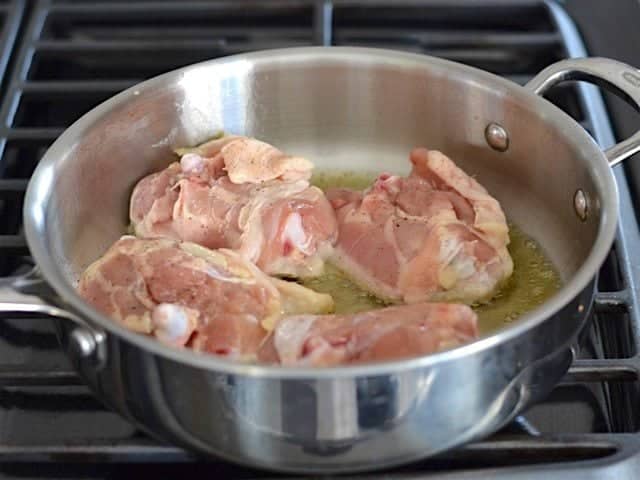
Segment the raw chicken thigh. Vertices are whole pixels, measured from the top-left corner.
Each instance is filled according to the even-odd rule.
[[[259,351],[258,358],[262,362],[275,364],[319,367],[394,360],[425,355],[471,341],[478,335],[476,314],[466,305],[422,303],[418,304],[398,306],[347,315],[301,315],[285,318],[280,322]]]
[[[169,238],[197,243],[209,248],[229,248],[237,251],[245,258],[254,263],[267,274],[294,277],[307,277],[319,275],[337,237],[337,225],[334,212],[323,192],[308,183],[313,165],[306,159],[287,155],[270,145],[252,138],[229,136],[215,140],[194,149],[184,150],[180,162],[173,163],[163,171],[146,176],[135,186],[130,205],[130,216],[136,235],[145,238]]]
[[[111,317],[130,330],[152,335],[165,344],[178,347],[186,345],[196,350],[239,359],[252,357],[267,334],[282,316],[310,312],[327,313],[333,310],[333,301],[329,295],[319,294],[299,285],[271,278],[237,253],[226,249],[210,250],[192,243],[181,243],[168,239],[146,240],[125,235],[84,272],[79,281],[78,292],[98,310]]]
[[[417,147],[409,155],[414,168],[408,177],[381,174],[370,188],[364,192],[336,189],[326,193],[338,217],[339,235],[332,261],[359,284],[381,298],[394,302],[457,301],[469,304],[490,299],[497,289],[512,273],[513,263],[507,249],[509,237],[505,216],[498,202],[476,181],[465,173],[442,153]]]
[[[442,153],[419,148],[411,151],[412,172],[407,178],[382,173],[366,192],[338,189],[325,193],[309,184],[313,165],[304,158],[287,155],[269,144],[247,137],[225,136],[194,148],[177,151],[181,158],[163,170],[139,180],[132,195],[129,214],[136,236],[123,236],[80,276],[78,291],[94,307],[132,331],[152,336],[168,346],[189,348],[238,360],[257,360],[263,363],[317,367],[393,360],[425,355],[472,341],[478,336],[477,317],[469,305],[431,302],[475,302],[489,299],[512,272],[513,264],[508,252],[509,230],[500,204]],[[329,315],[335,308],[331,295],[322,294],[276,276],[304,278],[320,275],[328,259],[360,285],[385,301],[406,304],[352,314]]]

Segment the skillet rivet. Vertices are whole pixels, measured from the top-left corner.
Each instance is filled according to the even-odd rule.
[[[574,209],[576,214],[581,221],[585,221],[588,216],[588,200],[586,195],[582,189],[578,189],[574,196]]]
[[[73,349],[76,355],[83,358],[88,358],[92,356],[96,349],[96,343],[92,335],[84,329],[76,328],[70,334],[70,348]]]
[[[485,127],[485,138],[489,146],[495,150],[501,152],[503,152],[507,150],[509,146],[509,137],[505,129],[500,125],[496,123],[492,122]]]

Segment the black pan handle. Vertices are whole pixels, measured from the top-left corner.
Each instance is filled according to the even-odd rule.
[[[590,82],[606,89],[618,95],[640,112],[640,70],[623,63],[611,59],[596,57],[562,60],[545,68],[526,84],[526,88],[541,96],[545,94],[550,88],[564,81],[574,81],[578,80]],[[611,147],[604,152],[609,162],[610,166],[614,166],[640,151],[640,131],[629,138]]]

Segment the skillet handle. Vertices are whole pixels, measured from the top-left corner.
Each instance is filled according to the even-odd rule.
[[[618,95],[640,112],[640,70],[623,63],[611,59],[596,57],[586,58],[570,59],[557,62],[545,68],[526,84],[526,88],[541,96],[545,94],[551,87],[565,81],[579,80],[590,82],[606,89]],[[636,153],[640,151],[640,130],[632,136],[608,149],[604,152],[611,167],[616,165]]]
[[[77,315],[69,311],[49,303],[48,299],[54,298],[55,294],[41,277],[36,266],[24,275],[0,279],[0,318],[54,319],[69,322],[75,325],[69,335],[69,345],[74,355],[89,361],[94,368],[100,368],[106,362],[106,334],[90,326]]]

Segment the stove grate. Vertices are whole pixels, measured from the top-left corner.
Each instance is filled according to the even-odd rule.
[[[523,84],[545,65],[565,57],[585,55],[579,35],[562,9],[554,2],[490,0],[481,6],[474,0],[447,2],[432,0],[375,1],[335,0],[298,0],[197,2],[121,1],[98,3],[38,0],[25,17],[0,107],[0,275],[6,276],[30,267],[21,221],[22,202],[28,180],[47,146],[80,115],[120,90],[150,76],[197,61],[250,50],[305,45],[355,45],[393,48],[440,56],[489,70]],[[393,478],[421,478],[446,471],[454,478],[462,478],[470,468],[497,478],[516,478],[539,473],[566,478],[604,478],[640,467],[636,458],[640,448],[638,401],[640,358],[636,355],[640,331],[638,296],[640,269],[631,260],[640,257],[640,234],[623,171],[616,171],[622,209],[617,242],[601,272],[593,322],[566,378],[545,401],[535,406],[507,428],[488,439],[393,472]],[[0,320],[0,471],[9,476],[63,476],[71,478],[132,477],[140,472],[185,475],[203,467],[182,450],[154,442],[100,404],[83,385],[58,348],[52,326],[47,320]],[[614,142],[600,93],[594,87],[569,85],[554,89],[549,98],[579,121],[604,148]],[[25,3],[17,0],[0,4],[0,74],[4,73]],[[265,478],[273,476],[212,460],[206,464],[211,471],[236,478]]]

